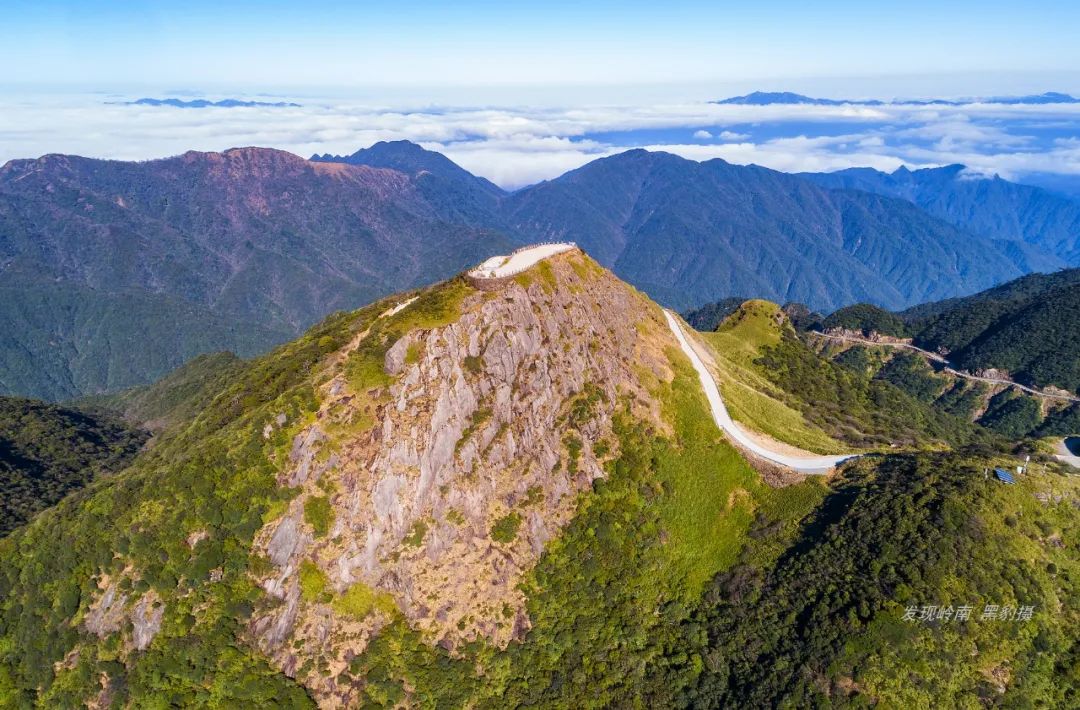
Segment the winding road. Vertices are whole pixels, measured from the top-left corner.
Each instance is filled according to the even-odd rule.
[[[845,461],[856,457],[856,455],[842,455],[801,457],[788,455],[768,449],[757,442],[742,431],[729,415],[714,379],[704,363],[689,342],[677,317],[665,309],[664,314],[670,327],[680,346],[697,372],[711,409],[714,420],[719,428],[741,447],[761,458],[805,473],[816,474],[824,473]]]
[[[928,351],[907,343],[886,342],[869,340],[852,336],[827,333],[816,331],[808,331],[820,337],[848,342],[853,342],[873,346],[882,346],[907,349],[918,352],[943,365],[944,372],[966,379],[998,385],[1014,387],[1040,397],[1076,402],[1080,402],[1080,398],[1074,396],[1041,391],[1004,378],[992,378],[984,377],[957,370],[952,367],[948,360],[939,354]]]

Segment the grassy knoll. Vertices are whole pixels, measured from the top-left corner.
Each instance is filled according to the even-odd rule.
[[[846,446],[806,420],[801,412],[784,401],[784,395],[756,362],[762,356],[762,348],[779,345],[785,326],[776,319],[781,313],[779,307],[769,301],[747,301],[713,333],[700,333],[700,339],[710,347],[716,366],[717,384],[733,419],[753,430],[761,432],[775,439],[815,453],[829,454],[844,450]]]

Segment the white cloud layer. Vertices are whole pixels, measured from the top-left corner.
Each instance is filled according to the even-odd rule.
[[[180,109],[116,104],[122,97],[85,95],[0,97],[0,162],[55,152],[119,159],[146,159],[179,154],[189,150],[215,150],[252,145],[280,148],[305,156],[315,153],[347,154],[380,140],[408,139],[444,153],[469,170],[510,189],[553,177],[597,158],[633,147],[663,150],[697,160],[719,158],[741,164],[753,163],[785,171],[821,171],[860,166],[884,169],[963,163],[976,173],[1015,178],[1031,173],[1080,174],[1080,139],[1067,131],[1080,122],[1080,105],[852,106],[747,106],[688,103],[643,106],[507,107],[444,107],[364,104],[349,101],[283,97],[304,104],[297,108]],[[1038,141],[1015,126],[1056,127],[1065,134],[1055,139]],[[781,127],[798,123],[799,135],[760,131],[761,127]]]

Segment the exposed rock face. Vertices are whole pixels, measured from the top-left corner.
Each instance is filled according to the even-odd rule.
[[[130,647],[140,651],[145,650],[160,630],[165,609],[164,605],[154,590],[147,591],[133,604],[128,604],[129,599],[128,595],[119,591],[118,581],[102,580],[100,584],[105,584],[101,594],[91,606],[83,621],[83,628],[101,638],[123,631],[126,621],[131,623]]]
[[[281,519],[269,522],[256,542],[276,571],[258,582],[277,602],[252,621],[258,644],[284,669],[296,668],[298,655],[323,664],[324,672],[301,678],[328,705],[345,701],[330,681],[393,615],[384,608],[357,619],[341,612],[333,601],[359,583],[391,600],[409,624],[446,649],[479,637],[501,647],[524,634],[530,626],[519,582],[574,514],[577,496],[605,473],[603,462],[618,450],[611,423],[615,407],[630,404],[638,416],[656,419],[654,398],[641,384],[641,367],[666,378],[668,337],[659,309],[576,251],[552,258],[499,291],[467,294],[456,321],[439,327],[409,330],[386,350],[382,368],[392,378],[387,386],[357,391],[348,379],[348,357],[339,357],[320,390],[321,404],[316,421],[298,432],[278,480],[303,489]],[[334,520],[323,538],[307,523],[304,508],[317,498],[329,498]],[[296,584],[303,565],[314,562],[325,581],[327,598],[311,600]],[[389,317],[409,318],[409,309]]]
[[[132,638],[133,647],[137,650],[145,650],[159,631],[161,626],[165,606],[159,601],[154,593],[150,592],[144,595],[133,607],[130,617],[133,625]]]
[[[104,637],[119,630],[123,624],[125,607],[127,600],[126,594],[119,592],[117,583],[113,582],[107,585],[99,598],[91,606],[83,621],[83,625],[87,631],[100,637]]]

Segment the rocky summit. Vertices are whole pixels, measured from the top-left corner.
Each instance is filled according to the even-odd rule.
[[[644,417],[659,424],[657,399],[637,380],[636,369],[645,367],[658,378],[670,377],[658,308],[580,254],[574,253],[544,261],[536,270],[494,292],[472,290],[456,281],[442,288],[460,310],[454,321],[428,328],[405,328],[439,291],[403,301],[393,314],[378,317],[329,360],[318,387],[318,410],[291,435],[287,454],[279,457],[278,484],[298,491],[287,507],[256,534],[255,549],[270,561],[272,569],[257,582],[276,603],[251,621],[257,645],[288,673],[323,695],[345,700],[351,692],[333,680],[398,613],[432,642],[452,650],[477,639],[500,648],[523,638],[531,624],[521,584],[551,538],[558,536],[571,518],[579,495],[605,474],[603,465],[618,453],[611,417],[617,401],[628,400]],[[340,601],[361,594],[381,600],[370,613],[358,619]],[[370,377],[356,377],[356,361],[386,349]],[[304,604],[304,572],[324,591]],[[331,674],[299,671],[321,658],[330,665]],[[312,519],[311,510],[324,510],[325,523]]]

